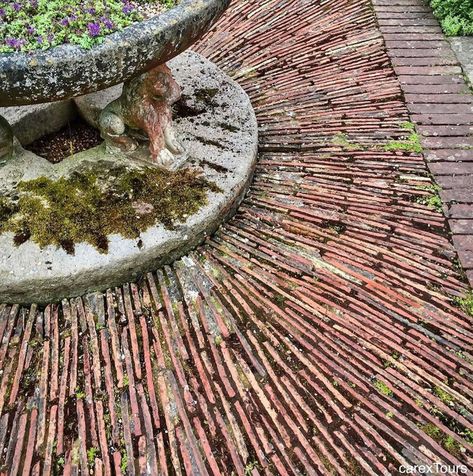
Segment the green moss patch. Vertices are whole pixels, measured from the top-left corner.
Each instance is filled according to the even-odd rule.
[[[440,195],[441,188],[436,184],[428,184],[430,185],[420,186],[418,188],[429,192],[429,194],[424,196],[418,197],[416,201],[421,204],[426,205],[430,208],[434,209],[439,212],[443,212],[443,204]]]
[[[108,252],[108,235],[119,234],[126,238],[138,238],[141,232],[158,223],[171,230],[177,223],[183,222],[206,204],[209,191],[219,192],[220,188],[206,180],[196,170],[186,169],[173,172],[150,167],[135,169],[120,166],[110,169],[97,165],[92,168],[55,180],[44,177],[18,183],[16,197],[0,197],[0,233],[12,232],[17,246],[30,239],[42,248],[53,244],[73,254],[77,243],[86,242],[94,246],[102,253]]]
[[[373,384],[377,391],[379,392],[385,396],[389,397],[393,396],[393,392],[392,391],[383,381],[379,380],[375,380]]]

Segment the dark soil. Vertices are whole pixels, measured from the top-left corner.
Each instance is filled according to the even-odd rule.
[[[72,155],[92,148],[102,143],[99,131],[85,122],[82,118],[77,118],[58,131],[39,138],[28,146],[27,149],[53,163],[58,163]]]

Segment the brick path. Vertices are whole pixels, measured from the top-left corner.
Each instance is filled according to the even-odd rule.
[[[141,282],[44,307],[0,304],[0,474],[94,474],[279,475],[367,475],[398,474],[399,465],[442,463],[473,466],[471,401],[473,396],[472,320],[454,301],[468,289],[454,265],[455,253],[441,213],[424,204],[431,180],[422,155],[386,150],[386,144],[406,134],[401,125],[410,115],[384,46],[369,0],[236,0],[218,27],[199,46],[199,50],[239,81],[251,97],[259,120],[261,153],[253,186],[236,216],[202,247],[168,267],[149,274]]]
[[[427,5],[421,0],[374,0],[375,9],[380,27],[386,41],[387,50],[399,79],[411,118],[418,125],[429,169],[436,181],[442,189],[441,193],[453,238],[462,265],[470,282],[473,286],[473,103],[473,98],[462,74],[462,70],[448,42],[444,37],[436,19]]]

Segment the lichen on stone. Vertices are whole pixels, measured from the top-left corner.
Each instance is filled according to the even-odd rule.
[[[0,196],[0,233],[12,232],[17,246],[30,239],[42,248],[51,245],[61,247],[69,253],[74,253],[76,243],[87,242],[103,253],[108,252],[109,236],[115,233],[131,239],[138,238],[139,234],[157,223],[172,230],[177,224],[185,221],[207,203],[209,191],[220,192],[219,188],[213,183],[208,181],[195,169],[182,169],[174,172],[153,167],[131,168],[122,165],[108,168],[99,163],[67,176],[54,179],[43,177],[21,182],[17,185],[16,196]]]

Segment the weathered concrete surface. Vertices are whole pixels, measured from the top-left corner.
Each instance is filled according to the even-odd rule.
[[[20,142],[24,146],[45,135],[56,131],[62,128],[69,121],[75,117],[76,113],[76,109],[73,102],[69,100],[28,106],[16,106],[0,108],[0,116],[3,116],[10,124],[16,137]]]
[[[454,37],[449,39],[450,43],[458,59],[462,65],[464,71],[468,78],[470,85],[473,85],[473,37]]]
[[[44,51],[35,51],[27,54],[21,53],[0,54],[0,105],[5,106],[31,104],[61,100],[100,90],[123,82],[128,79],[167,61],[187,49],[207,32],[229,5],[230,0],[183,0],[179,5],[162,14],[148,20],[134,24],[123,30],[107,36],[102,44],[89,50],[83,49],[75,45],[63,45]]]
[[[209,203],[175,230],[167,230],[161,225],[150,228],[136,240],[125,239],[117,235],[111,236],[109,254],[102,254],[88,244],[77,244],[75,255],[69,255],[63,250],[51,246],[41,250],[34,242],[28,242],[18,247],[14,245],[11,234],[0,235],[0,302],[44,302],[120,284],[164,263],[170,263],[197,245],[217,228],[221,222],[233,212],[243,197],[251,181],[257,153],[257,124],[249,99],[242,89],[211,63],[195,53],[188,52],[173,60],[170,65],[177,80],[183,88],[184,103],[180,108],[188,113],[175,119],[175,128],[179,140],[186,150],[188,164],[202,167],[205,177],[219,186],[223,193],[209,193]],[[0,192],[5,193],[14,189],[17,182],[43,176],[55,177],[64,176],[82,167],[87,162],[102,160],[114,165],[133,162],[124,155],[111,155],[102,146],[69,158],[55,165],[30,153],[26,152],[0,169]]]

